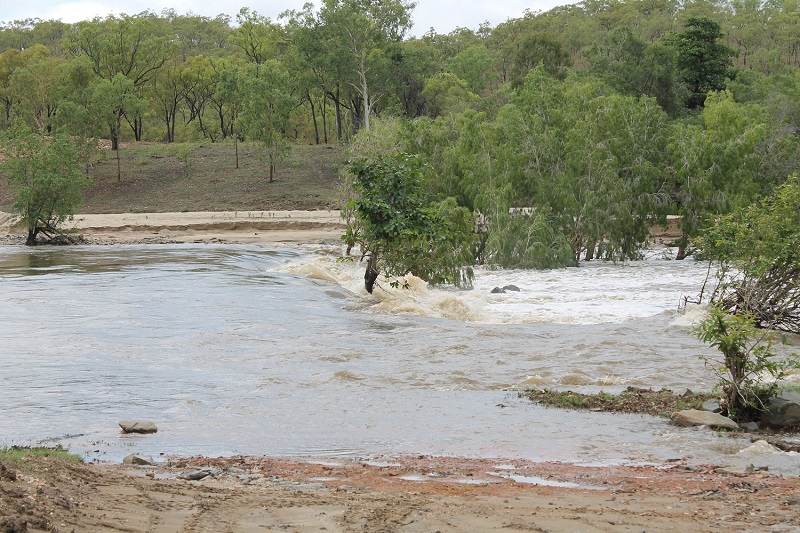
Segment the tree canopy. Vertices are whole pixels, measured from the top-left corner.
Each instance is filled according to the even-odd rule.
[[[409,37],[415,3],[407,0],[326,0],[270,19],[244,7],[235,18],[180,15],[173,10],[98,18],[73,24],[36,20],[0,23],[0,131],[20,121],[43,136],[63,131],[82,138],[108,137],[115,148],[123,141],[163,141],[258,142],[265,148],[265,176],[274,177],[276,165],[293,143],[341,143],[370,152],[369,143],[392,148],[382,159],[402,152],[420,162],[413,172],[396,160],[405,171],[421,175],[421,206],[446,205],[467,209],[478,232],[470,260],[505,266],[557,267],[595,258],[620,260],[638,257],[649,238],[648,228],[673,214],[682,217],[678,257],[688,255],[706,217],[724,215],[769,194],[800,167],[800,34],[796,31],[800,13],[797,2],[778,3],[587,1],[542,12],[526,12],[493,28],[488,25]],[[381,140],[371,134],[376,129],[390,136]]]

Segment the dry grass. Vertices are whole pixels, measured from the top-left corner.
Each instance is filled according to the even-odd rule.
[[[91,213],[211,211],[242,210],[310,210],[336,207],[334,195],[338,182],[337,170],[344,160],[344,148],[329,146],[294,145],[288,159],[278,165],[274,183],[269,183],[266,163],[261,158],[261,150],[252,143],[239,144],[239,169],[236,168],[233,143],[215,144],[128,143],[120,149],[121,179],[117,178],[117,155],[105,149],[90,171],[94,183],[87,193],[81,212]],[[11,196],[0,180],[0,210],[7,210]]]

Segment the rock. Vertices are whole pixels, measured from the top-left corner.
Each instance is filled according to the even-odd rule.
[[[708,400],[701,405],[703,410],[715,413],[720,413],[721,409],[719,402],[715,400]]]
[[[732,420],[719,414],[699,410],[691,409],[673,413],[672,420],[677,424],[684,427],[695,426],[707,426],[715,428],[734,430],[739,430],[738,424]]]
[[[746,422],[748,423],[741,424],[741,428],[745,430],[746,432],[751,433],[755,433],[759,431],[759,424],[755,422]]]
[[[516,292],[520,292],[521,289],[518,287],[514,285],[505,285],[502,289],[504,290],[502,291]]]
[[[766,410],[762,415],[762,423],[768,426],[781,427],[791,425],[800,422],[800,394],[794,391],[788,390],[783,390],[775,397],[770,399],[767,403]]]
[[[718,473],[741,476],[749,475],[755,471],[755,468],[752,464],[748,466],[728,466],[716,468],[715,471]]]
[[[506,292],[503,288],[497,287],[495,287],[489,292],[493,294],[505,293]]]
[[[148,434],[157,432],[157,428],[155,423],[151,421],[137,420],[123,420],[118,423],[124,433],[139,433]]]
[[[135,465],[150,466],[154,466],[155,462],[151,456],[143,456],[135,454],[130,454],[123,459],[123,464]]]
[[[184,479],[194,481],[200,480],[210,475],[210,472],[206,470],[201,471],[197,471],[184,474],[178,476],[179,479]]]

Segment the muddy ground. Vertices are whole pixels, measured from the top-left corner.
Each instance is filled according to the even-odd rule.
[[[369,531],[404,532],[550,531],[617,532],[800,531],[800,482],[757,472],[742,475],[724,474],[720,469],[689,466],[678,461],[654,466],[592,467],[495,459],[417,457],[391,458],[368,462],[350,459],[262,458],[257,457],[157,459],[157,466],[132,466],[113,464],[76,464],[53,458],[32,458],[0,471],[0,531],[157,532]]]

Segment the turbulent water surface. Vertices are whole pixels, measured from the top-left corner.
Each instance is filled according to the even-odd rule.
[[[711,389],[713,378],[698,356],[713,354],[689,334],[690,315],[676,312],[681,298],[697,294],[706,274],[705,265],[656,259],[624,264],[589,264],[576,268],[542,272],[480,271],[473,291],[430,290],[413,278],[410,289],[396,291],[386,284],[371,297],[362,289],[361,269],[322,249],[216,245],[135,246],[46,248],[0,247],[0,445],[58,443],[87,456],[114,460],[133,451],[146,454],[372,455],[418,453],[554,460],[596,464],[656,461],[675,458],[733,464],[763,463],[799,474],[798,458],[783,454],[751,455],[748,439],[723,438],[705,430],[679,429],[655,417],[566,411],[539,407],[516,397],[515,389],[544,386],[586,391],[619,390],[627,386]],[[160,432],[146,436],[122,436],[116,423],[124,418],[156,420]],[[490,295],[492,287],[515,284],[521,291]]]

